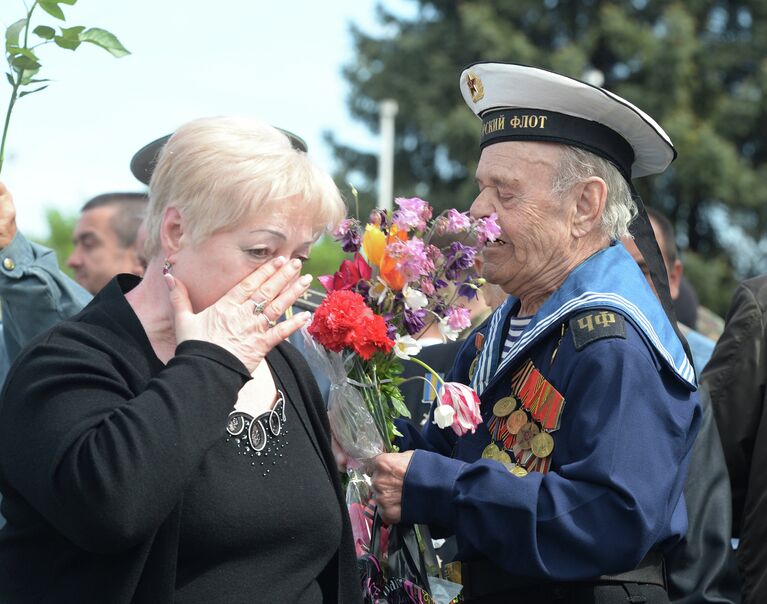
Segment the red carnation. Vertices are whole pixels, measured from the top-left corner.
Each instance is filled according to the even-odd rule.
[[[366,305],[363,297],[356,293],[348,290],[337,290],[330,293],[316,310],[308,331],[318,342],[331,351],[340,352],[346,348],[351,349],[368,361],[376,351],[390,352],[395,342],[388,338],[386,322],[381,316],[377,315]]]

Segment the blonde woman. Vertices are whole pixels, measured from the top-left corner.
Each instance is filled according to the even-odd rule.
[[[349,525],[331,451],[323,402],[304,360],[284,340],[308,320],[304,313],[280,322],[281,314],[307,289],[310,278],[300,276],[300,267],[318,236],[344,216],[344,207],[333,181],[274,128],[250,119],[209,117],[181,126],[161,152],[150,185],[146,251],[149,263],[143,280],[123,274],[112,281],[78,316],[57,326],[23,352],[10,374],[0,407],[0,485],[7,525],[0,534],[0,602],[194,603],[225,602],[357,602],[359,590]]]

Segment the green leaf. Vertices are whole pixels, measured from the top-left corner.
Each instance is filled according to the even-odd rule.
[[[10,47],[18,47],[19,44],[20,34],[26,25],[28,19],[22,19],[8,26],[5,33],[6,41],[6,50]]]
[[[65,49],[74,50],[78,48],[81,42],[80,37],[81,32],[85,29],[82,25],[69,28],[61,28],[61,35],[55,36],[54,41],[58,46]]]
[[[63,21],[65,20],[65,16],[63,12],[59,6],[57,0],[39,0],[38,5],[46,12],[52,16]]]
[[[56,0],[57,3],[60,4],[72,5],[76,4],[77,0]]]
[[[67,38],[77,38],[79,41],[80,34],[85,30],[85,26],[74,26],[69,28],[61,28],[61,36]]]
[[[91,28],[81,33],[79,37],[81,41],[94,44],[106,50],[115,57],[122,57],[131,54],[112,33],[100,28]]]
[[[411,415],[409,410],[400,397],[396,396],[391,396],[390,398],[392,405],[397,412],[403,417],[410,418]]]
[[[39,66],[38,68],[25,70],[21,71],[21,79],[20,81],[21,85],[28,85],[34,81],[34,77],[39,71]]]
[[[24,91],[20,93],[18,98],[21,98],[28,95],[35,93],[44,89],[48,87],[48,85],[45,85],[40,87],[33,90],[28,91]]]
[[[41,66],[39,62],[27,56],[23,55],[19,55],[14,57],[10,64],[19,72],[30,70],[37,70]]]
[[[55,35],[55,29],[48,26],[40,25],[33,30],[33,33],[43,39],[48,40],[52,40]]]
[[[6,72],[6,75],[7,79],[11,86],[15,86],[15,81],[13,77],[10,73]]]

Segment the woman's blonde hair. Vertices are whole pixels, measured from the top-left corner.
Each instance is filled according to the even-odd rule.
[[[185,233],[194,245],[216,232],[232,227],[255,211],[267,211],[287,198],[297,196],[304,202],[295,208],[302,213],[310,212],[315,218],[318,231],[331,229],[345,216],[346,208],[331,177],[313,163],[305,153],[294,149],[286,135],[265,123],[251,118],[227,117],[213,117],[194,120],[180,127],[161,150],[150,182],[149,204],[145,221],[147,236],[145,249],[147,258],[151,259],[160,252],[160,229],[165,209],[176,206],[185,224]]]

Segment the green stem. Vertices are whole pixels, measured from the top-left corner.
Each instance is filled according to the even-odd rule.
[[[4,162],[6,142],[9,129],[10,119],[16,102],[18,98],[18,91],[22,84],[24,70],[15,72],[16,76],[12,90],[11,96],[5,118],[2,136],[0,143],[0,171],[1,173]],[[24,31],[24,48],[28,48],[28,37],[32,13],[39,2],[35,0],[27,13],[26,23]],[[14,71],[12,67],[10,71]]]
[[[435,370],[434,370],[428,365],[419,359],[411,356],[409,360],[419,365],[428,371],[435,376],[440,384],[444,386],[445,382]]]
[[[6,114],[2,137],[2,141],[0,143],[0,171],[1,173],[4,161],[5,148],[11,114],[17,97],[18,85],[17,83],[13,88],[9,105]]]

